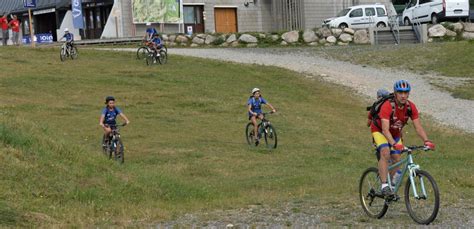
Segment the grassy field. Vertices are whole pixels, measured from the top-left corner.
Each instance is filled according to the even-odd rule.
[[[323,52],[330,57],[357,64],[400,69],[416,72],[422,74],[435,74],[450,77],[456,77],[471,78],[464,85],[452,88],[441,85],[437,85],[451,91],[455,97],[467,99],[474,99],[474,41],[469,42],[463,41],[461,42],[453,42],[435,43],[420,45],[380,46],[357,46],[345,47],[340,50],[323,50],[317,49],[317,52]]]
[[[305,78],[296,73],[278,68],[236,64],[175,56],[171,56],[167,65],[147,67],[144,62],[135,60],[133,53],[106,52],[81,50],[79,60],[60,63],[58,49],[35,49],[1,48],[0,53],[0,143],[0,226],[76,225],[117,226],[146,225],[172,219],[188,212],[241,208],[251,204],[275,205],[289,201],[317,200],[323,203],[352,203],[359,212],[357,190],[359,176],[365,168],[375,165],[369,131],[365,125],[365,103],[358,98],[339,93],[347,90],[337,86]],[[456,203],[461,199],[473,202],[472,153],[472,136],[425,121],[431,139],[439,145],[439,151],[416,157],[418,162],[435,176],[440,186],[444,205]],[[271,118],[279,133],[279,148],[274,151],[250,148],[245,144],[244,129],[247,122],[245,104],[251,89],[256,86],[262,88],[263,95],[280,111]],[[121,130],[126,149],[126,162],[122,167],[105,158],[100,151],[101,130],[98,125],[99,115],[106,95],[116,95],[118,105],[131,120],[131,124]],[[421,143],[409,127],[406,134],[406,141],[411,144]],[[397,222],[413,223],[407,216]]]

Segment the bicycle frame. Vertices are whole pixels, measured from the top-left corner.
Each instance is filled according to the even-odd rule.
[[[421,178],[420,183],[422,193],[422,197],[419,196],[417,191],[415,183],[416,171],[420,169],[420,166],[414,163],[413,158],[412,151],[408,149],[407,153],[407,157],[392,165],[390,165],[388,169],[389,171],[387,178],[389,185],[393,185],[390,177],[390,171],[392,171],[397,167],[403,165],[404,165],[402,171],[401,177],[403,178],[407,172],[410,180],[414,196],[416,199],[425,198],[427,196],[423,180]],[[394,193],[397,193],[402,183],[403,179],[399,179],[399,180],[395,185]]]

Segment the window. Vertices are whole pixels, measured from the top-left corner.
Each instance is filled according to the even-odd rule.
[[[190,6],[185,6],[183,7],[184,11],[184,23],[189,24],[195,24],[196,22],[196,17],[194,7]]]
[[[348,9],[345,9],[341,11],[337,14],[337,17],[340,17],[348,15],[347,14],[350,10],[350,8],[346,8]]]
[[[363,12],[362,8],[359,8],[354,10],[350,13],[349,17],[353,18],[354,17],[361,17],[363,16]]]
[[[365,15],[368,16],[375,16],[375,9],[373,8],[365,8]]]
[[[386,16],[386,12],[384,8],[378,7],[377,8],[377,16],[380,17]]]

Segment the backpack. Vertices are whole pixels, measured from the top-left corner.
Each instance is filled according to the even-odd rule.
[[[390,101],[390,102],[392,109],[390,121],[391,123],[394,119],[395,107],[396,106],[395,101],[395,97],[393,93],[390,94],[382,97],[375,101],[372,106],[367,107],[367,111],[369,111],[372,118],[372,122],[377,128],[381,130],[381,126],[377,122],[380,118],[379,114],[382,106],[386,101]],[[409,102],[408,101],[407,106],[407,113],[406,115],[411,118],[412,116],[412,110]]]

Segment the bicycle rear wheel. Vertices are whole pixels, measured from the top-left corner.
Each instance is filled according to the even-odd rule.
[[[149,66],[154,64],[155,58],[153,53],[149,52],[148,52],[146,57],[145,60],[147,65]]]
[[[139,48],[138,47],[137,54],[136,52],[137,58],[138,60],[142,60],[146,58],[148,53],[148,48],[144,46],[143,46]]]
[[[405,188],[405,203],[409,214],[412,219],[419,224],[423,224],[427,225],[434,221],[437,216],[439,209],[440,203],[439,194],[439,190],[437,185],[434,179],[428,172],[421,170],[416,170],[416,177],[414,177],[415,188],[413,188],[411,181],[408,178]],[[415,189],[419,197],[415,199],[414,190]]]
[[[166,51],[162,50],[159,52],[159,56],[158,59],[161,65],[162,64],[166,64],[167,62],[167,55]]]
[[[359,185],[359,195],[362,207],[368,216],[379,219],[383,217],[386,213],[388,209],[388,205],[387,205],[383,196],[380,191],[381,183],[378,173],[378,169],[373,167],[364,171],[361,177]]]
[[[267,148],[273,149],[277,148],[277,134],[275,128],[270,124],[266,126],[264,132],[264,136]]]
[[[116,144],[115,146],[114,155],[114,159],[121,164],[125,163],[124,162],[124,147],[120,138],[118,138],[118,139],[115,144]]]
[[[248,145],[253,146],[255,145],[254,138],[255,140],[254,135],[254,127],[253,122],[252,124],[251,122],[247,124],[245,134],[246,134],[246,138]]]

